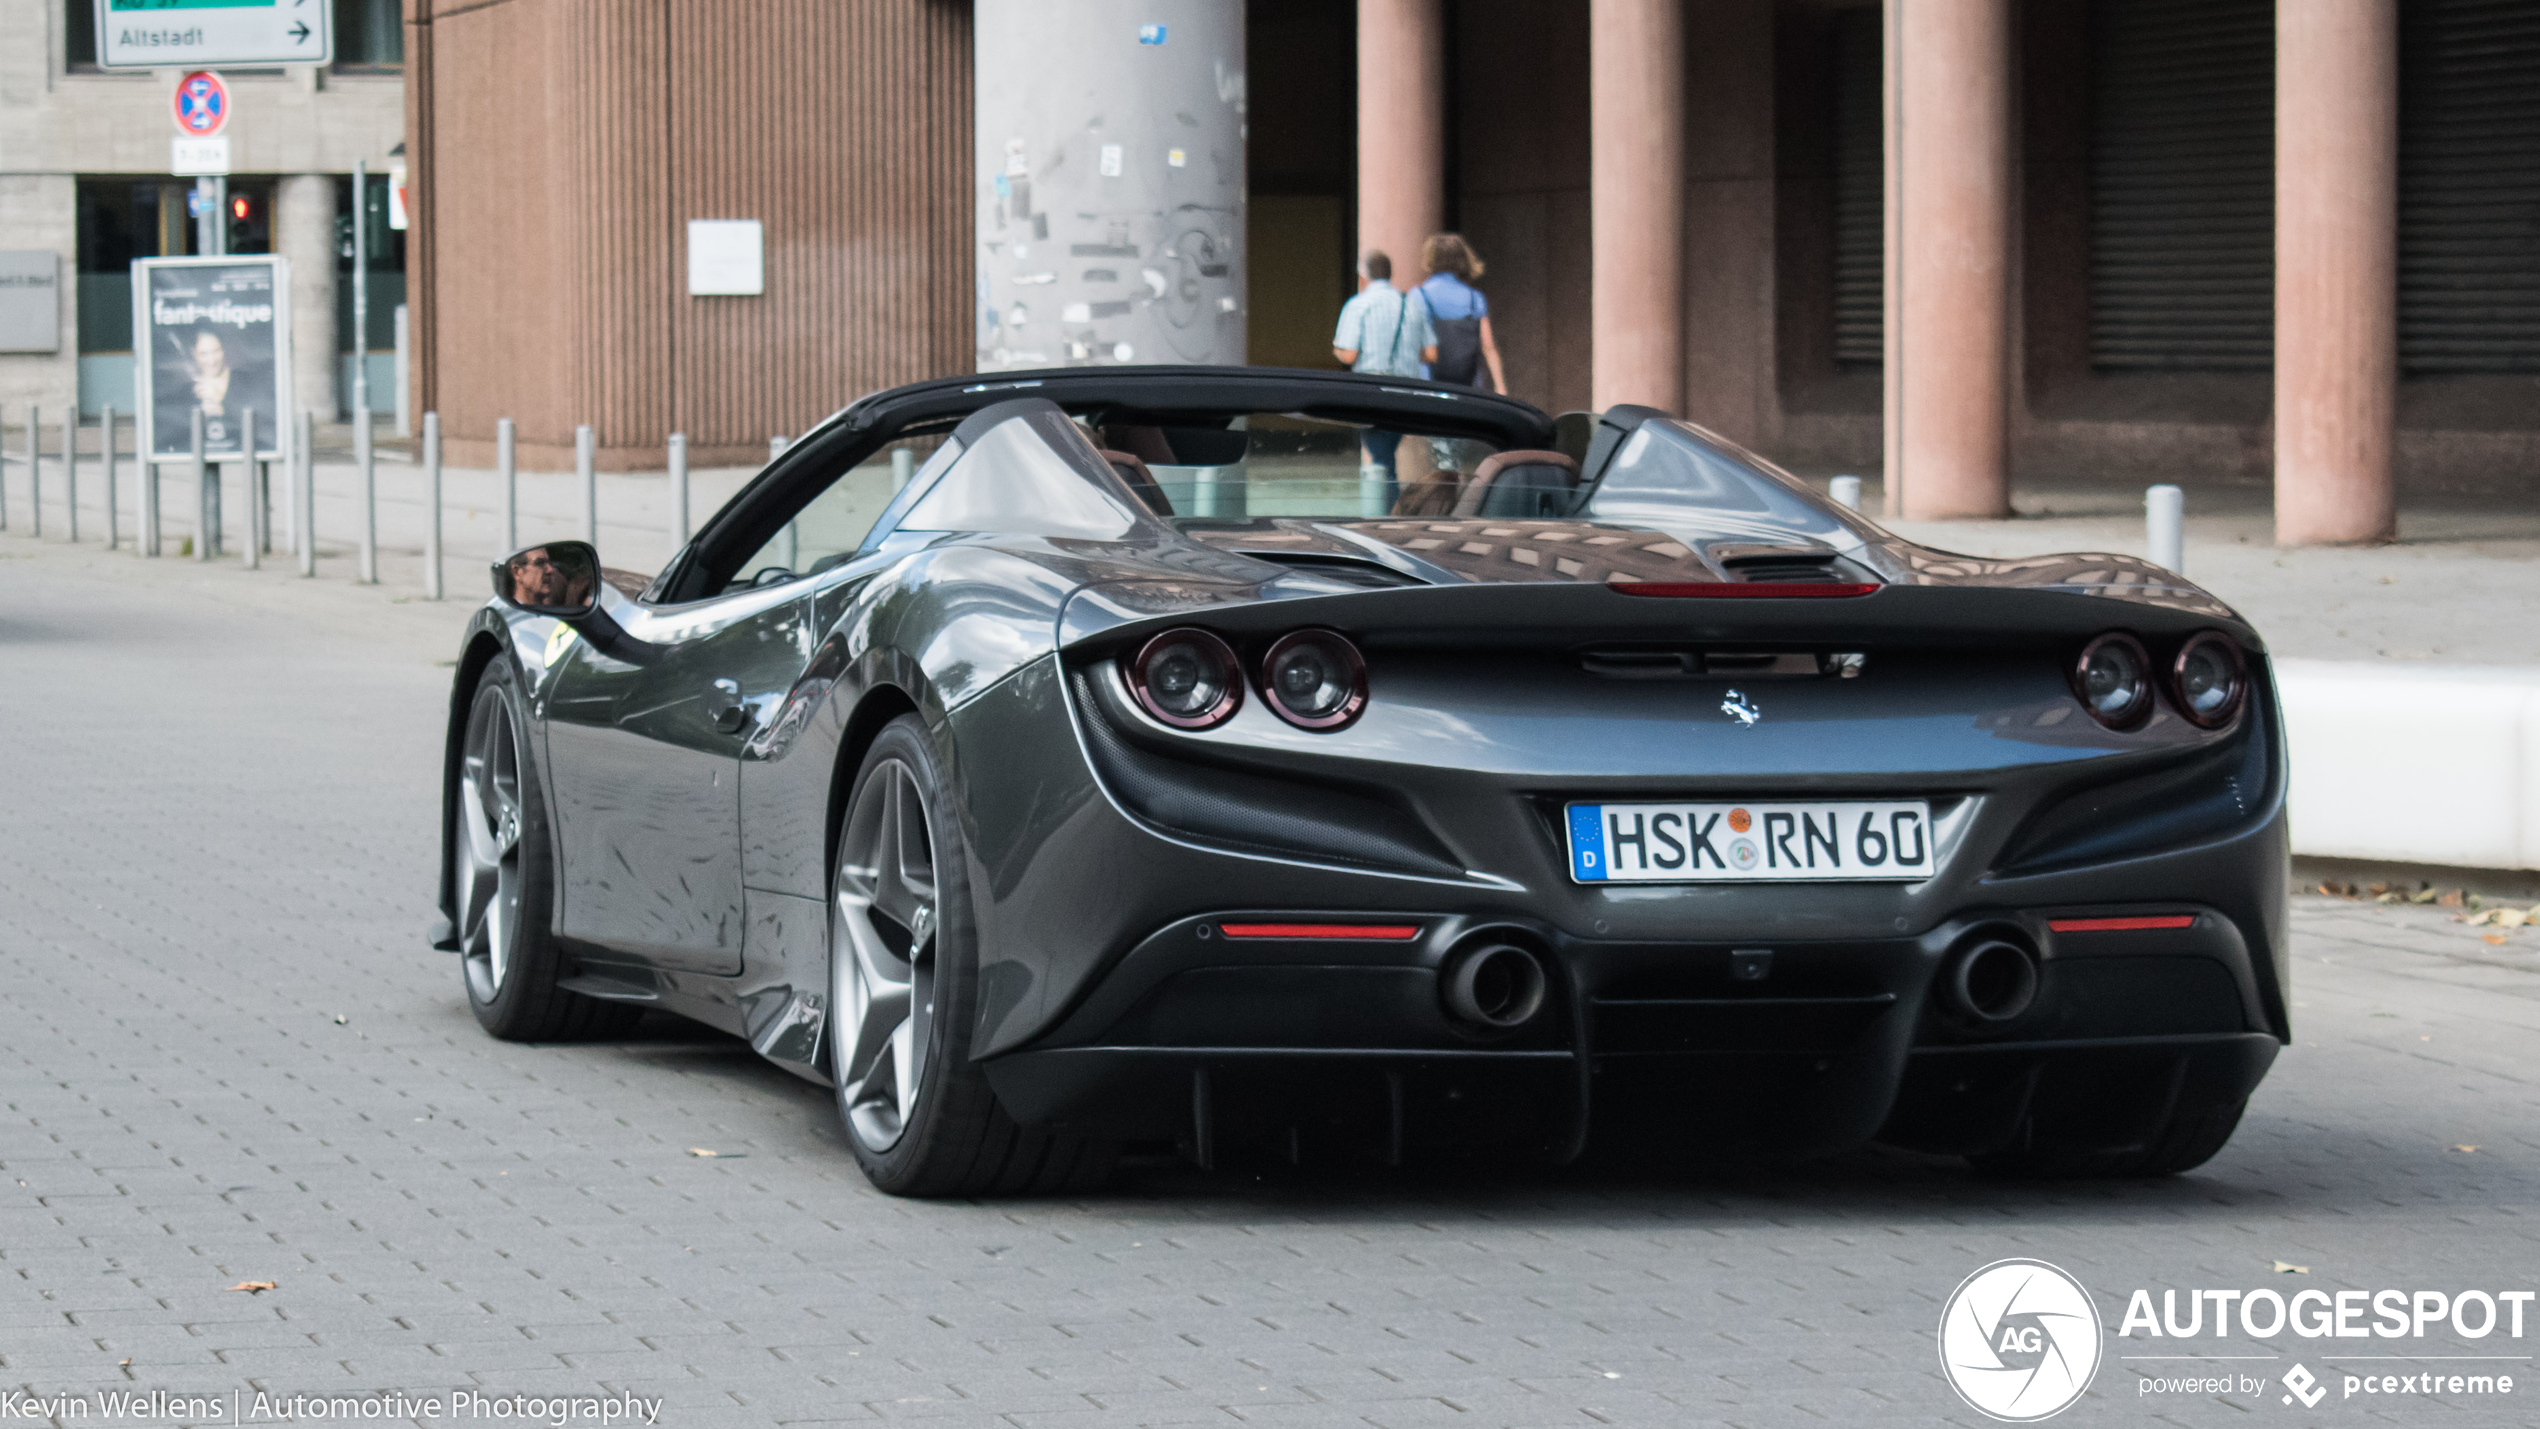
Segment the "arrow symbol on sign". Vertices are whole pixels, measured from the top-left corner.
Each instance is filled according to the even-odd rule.
[[[309,27],[303,22],[297,22],[286,32],[297,42],[304,42],[308,37],[310,33]]]

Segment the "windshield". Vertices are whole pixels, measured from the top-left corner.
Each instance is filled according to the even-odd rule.
[[[1284,414],[1250,414],[1219,425],[1179,426],[1114,423],[1088,426],[1088,433],[1117,471],[1163,515],[1181,519],[1238,520],[1273,517],[1357,520],[1393,515],[1446,515],[1497,447],[1475,439],[1420,436],[1331,420]]]

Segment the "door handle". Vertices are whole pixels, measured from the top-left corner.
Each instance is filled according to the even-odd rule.
[[[714,727],[724,734],[739,734],[750,722],[749,707],[741,701],[738,682],[727,678],[713,681],[706,697],[709,716]]]

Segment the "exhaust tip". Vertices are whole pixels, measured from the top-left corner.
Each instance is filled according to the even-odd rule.
[[[2033,1005],[2040,979],[2035,953],[2023,944],[1999,937],[1977,940],[1956,957],[1946,973],[1945,992],[1953,1010],[1982,1025],[1996,1026],[2016,1020]]]
[[[1541,961],[1531,951],[1507,942],[1486,941],[1458,955],[1445,971],[1442,980],[1443,997],[1449,1014],[1473,1030],[1496,1034],[1513,1031],[1533,1020],[1546,1003],[1548,981]]]

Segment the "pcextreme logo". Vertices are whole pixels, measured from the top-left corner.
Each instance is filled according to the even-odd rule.
[[[2030,1422],[2049,1418],[2075,1403],[2089,1387],[2102,1358],[2103,1327],[2094,1303],[2079,1282],[2060,1268],[2039,1260],[2005,1259],[1982,1267],[1963,1281],[1945,1303],[1939,1334],[1939,1351],[1945,1375],[1960,1397],[1976,1411],[2005,1422]]]

